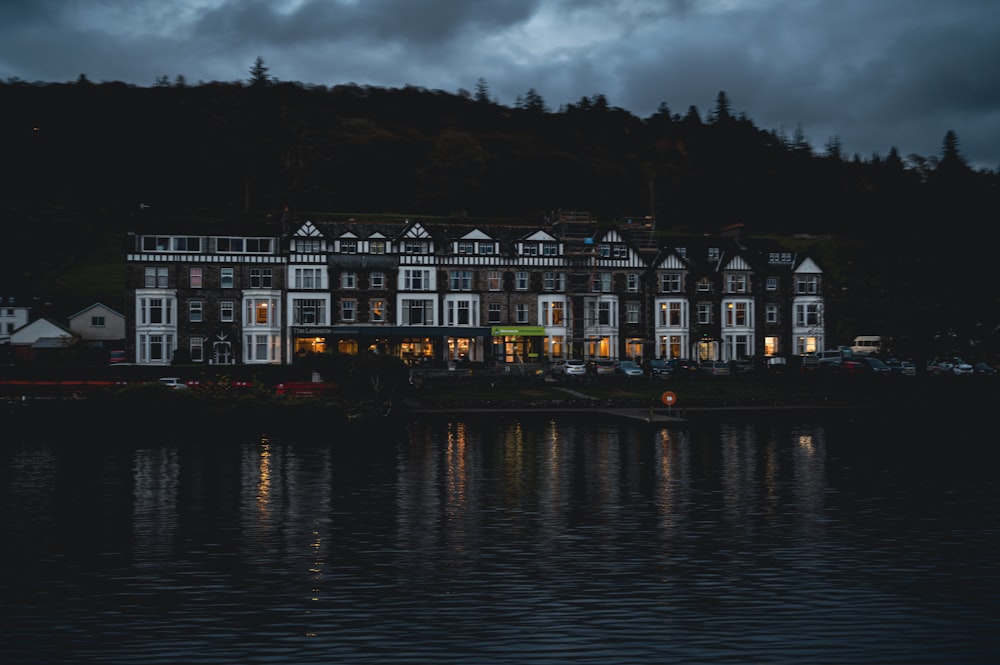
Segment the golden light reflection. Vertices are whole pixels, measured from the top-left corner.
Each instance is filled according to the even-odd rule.
[[[269,440],[265,437],[262,437],[258,468],[259,476],[257,487],[257,502],[258,510],[264,518],[267,514],[270,497],[271,481],[271,457]]]
[[[548,426],[549,432],[547,439],[549,443],[548,454],[548,462],[550,475],[555,478],[555,470],[559,461],[560,443],[560,433],[558,428],[554,422],[550,422]]]
[[[798,439],[798,443],[800,448],[811,456],[815,456],[816,450],[812,435],[801,435]]]
[[[522,493],[524,482],[524,473],[525,457],[524,448],[525,444],[524,437],[524,432],[520,423],[516,423],[513,427],[507,430],[504,443],[504,464],[505,488],[510,495],[518,496]]]
[[[668,523],[672,517],[672,502],[670,493],[672,464],[671,455],[671,439],[667,430],[661,429],[655,447],[658,465],[658,493],[661,516],[664,523]]]
[[[467,425],[462,423],[449,429],[446,442],[446,447],[448,494],[448,502],[452,511],[463,506],[466,502],[468,479],[468,473],[466,456],[467,436]]]
[[[312,540],[309,545],[313,553],[313,565],[309,569],[313,583],[311,590],[312,594],[309,601],[319,602],[320,585],[323,578],[323,574],[324,560],[322,556],[322,539],[318,530],[315,529],[311,532]]]

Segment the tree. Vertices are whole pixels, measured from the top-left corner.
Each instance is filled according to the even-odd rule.
[[[801,126],[802,125],[796,127],[792,143],[792,151],[800,155],[811,156],[812,154],[812,148],[807,139]]]
[[[899,154],[898,150],[895,146],[891,146],[889,151],[885,159],[885,163],[886,167],[893,171],[902,172],[905,167],[902,159]]]
[[[548,111],[543,98],[534,88],[530,88],[524,96],[518,96],[516,104],[517,108],[536,113],[547,113]]]
[[[731,104],[725,91],[720,91],[717,96],[715,109],[713,114],[712,121],[717,124],[725,123],[731,121],[733,118],[731,111]]]
[[[827,156],[839,161],[843,158],[842,146],[840,138],[838,135],[833,135],[828,140],[825,147],[825,151]]]
[[[941,155],[938,165],[938,171],[959,174],[964,173],[970,170],[969,166],[959,151],[959,143],[958,138],[954,131],[948,130],[945,135],[942,142]]]
[[[702,122],[698,108],[694,105],[690,105],[687,112],[683,118],[683,123],[692,127],[698,127],[702,125]]]
[[[265,65],[263,58],[258,56],[249,71],[250,75],[249,82],[252,86],[265,86],[271,84],[271,78],[268,73],[269,69]]]
[[[481,104],[494,104],[495,101],[491,94],[489,86],[484,78],[481,77],[477,79],[473,96],[474,101]]]

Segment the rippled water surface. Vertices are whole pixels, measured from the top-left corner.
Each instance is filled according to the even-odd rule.
[[[679,429],[559,416],[524,419],[493,417],[421,420],[394,434],[349,435],[318,428],[315,439],[194,440],[169,444],[27,440],[0,442],[0,521],[2,544],[0,663],[917,663],[1000,663],[1000,581],[998,551],[1000,492],[990,461],[994,436],[975,424],[890,423],[879,419],[695,424]]]

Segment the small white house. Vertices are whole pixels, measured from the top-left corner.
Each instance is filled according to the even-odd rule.
[[[0,344],[6,344],[10,342],[10,335],[16,330],[24,326],[29,322],[30,314],[30,307],[15,305],[13,299],[11,298],[3,302],[0,302]]]
[[[125,317],[120,313],[98,302],[68,317],[69,329],[90,346],[105,346],[109,343],[118,343],[125,339]]]

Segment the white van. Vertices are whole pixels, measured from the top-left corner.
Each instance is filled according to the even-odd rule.
[[[860,335],[855,337],[851,347],[852,352],[856,355],[874,355],[878,354],[881,348],[881,336],[873,335]]]

